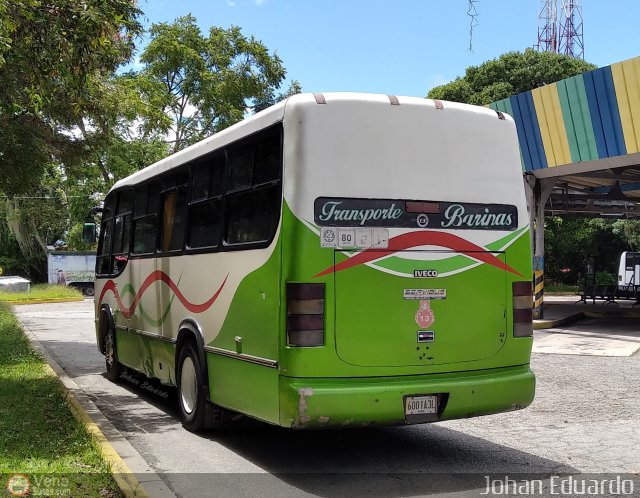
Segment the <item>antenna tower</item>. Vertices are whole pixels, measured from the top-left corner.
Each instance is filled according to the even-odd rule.
[[[584,59],[583,21],[582,14],[582,0],[539,0],[538,19],[538,41],[535,47],[538,51],[546,51],[568,55],[575,58]],[[558,1],[560,1],[560,16],[558,16]]]
[[[535,47],[539,51],[558,52],[557,19],[557,0],[539,0],[538,29],[538,41]]]
[[[584,59],[583,19],[582,16],[582,0],[562,0],[560,26],[559,47],[558,52],[575,58]]]

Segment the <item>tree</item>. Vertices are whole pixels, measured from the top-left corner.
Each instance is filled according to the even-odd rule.
[[[135,0],[0,0],[0,142],[0,264],[42,279],[46,246],[63,237],[72,249],[87,249],[81,239],[82,227],[90,209],[99,204],[114,182],[205,136],[239,120],[250,112],[300,90],[296,81],[284,94],[278,92],[285,73],[280,59],[254,38],[245,38],[238,28],[212,28],[206,38],[199,31],[191,15],[170,24],[153,25],[151,42],[142,55],[144,70],[117,75],[116,69],[131,58],[135,36],[141,32]],[[176,139],[168,144],[168,132]]]
[[[509,52],[480,65],[467,68],[464,77],[459,77],[449,83],[435,87],[428,92],[428,98],[468,103],[478,105],[484,105],[591,70],[596,69],[595,65],[569,56],[547,52],[539,52],[532,49],[527,49],[523,52]]]
[[[142,31],[138,19],[140,12],[133,0],[0,0],[0,147],[0,237],[2,244],[0,255],[5,265],[21,273],[26,272],[37,278],[43,267],[45,245],[52,243],[65,232],[70,220],[70,199],[76,196],[66,188],[73,171],[80,173],[95,150],[95,145],[105,127],[96,126],[96,116],[109,115],[109,100],[104,97],[113,93],[110,79],[117,67],[132,55],[134,37]],[[91,133],[84,133],[88,125]]]
[[[137,84],[149,111],[146,117],[145,132],[153,130],[168,134],[173,142],[173,151],[179,150],[244,118],[247,112],[260,108],[276,99],[275,95],[285,76],[285,70],[278,55],[270,55],[264,44],[252,37],[245,37],[237,26],[226,29],[213,26],[205,37],[198,27],[193,16],[189,15],[179,18],[171,24],[163,23],[151,25],[151,39],[139,60],[145,65],[141,71],[127,75],[132,83]],[[289,92],[299,91],[299,86],[296,82]]]
[[[82,125],[87,114],[99,115],[105,82],[118,66],[130,58],[133,48],[133,39],[142,29],[137,20],[140,13],[133,0],[25,0],[10,2],[0,0],[0,132],[0,190],[8,194],[28,192],[36,188],[47,165],[56,160],[65,161],[82,156],[88,149],[72,130]]]
[[[566,216],[568,217],[550,217],[545,220],[545,278],[553,282],[571,284],[581,284],[581,278],[584,273],[585,264],[587,259],[593,259],[596,271],[600,274],[617,274],[618,258],[623,251],[636,249],[637,245],[632,244],[635,236],[635,244],[639,242],[634,230],[626,231],[630,228],[637,229],[639,221],[623,220],[592,219]]]
[[[293,95],[301,93],[302,89],[300,84],[297,80],[293,80],[285,93],[276,93],[273,89],[269,90],[262,96],[254,99],[253,112],[259,112]]]

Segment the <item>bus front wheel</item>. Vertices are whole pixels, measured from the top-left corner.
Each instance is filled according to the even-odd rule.
[[[178,365],[177,377],[178,399],[184,427],[188,430],[195,432],[199,431],[205,428],[207,406],[203,378],[203,374],[198,354],[193,343],[187,342],[180,350]]]
[[[112,381],[116,381],[119,379],[122,372],[122,365],[118,362],[116,349],[115,334],[113,328],[109,327],[105,336],[105,352],[106,370],[107,378]]]

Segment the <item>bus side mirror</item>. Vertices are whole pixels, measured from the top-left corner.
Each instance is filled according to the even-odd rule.
[[[85,222],[83,228],[83,242],[90,244],[95,244],[97,239],[96,224],[91,222]]]

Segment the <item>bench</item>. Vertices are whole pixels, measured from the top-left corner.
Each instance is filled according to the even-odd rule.
[[[577,292],[580,299],[576,304],[583,302],[586,304],[588,300],[592,300],[593,304],[595,304],[596,300],[604,300],[604,304],[615,304],[615,300],[618,296],[618,286],[615,284],[601,285],[585,285],[581,292]]]

